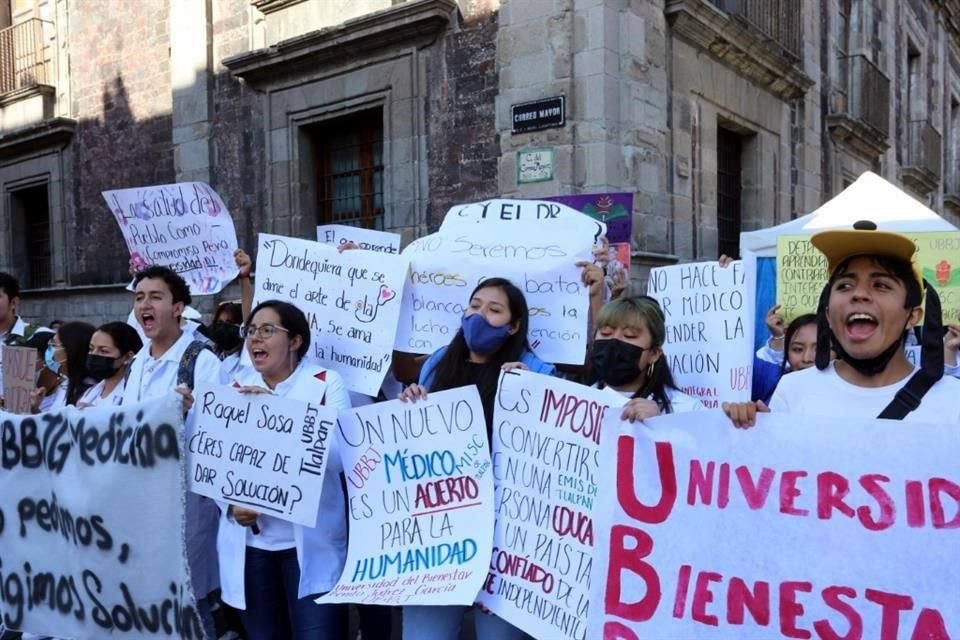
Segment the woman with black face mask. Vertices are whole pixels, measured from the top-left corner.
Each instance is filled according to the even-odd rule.
[[[663,313],[657,302],[650,297],[618,298],[606,304],[598,313],[591,359],[592,371],[600,387],[607,388],[630,399],[624,407],[622,418],[631,421],[642,420],[662,414],[701,410],[707,409],[701,402],[677,389],[662,350],[666,334]]]
[[[127,373],[136,353],[142,348],[142,342],[136,330],[124,322],[110,322],[99,327],[90,339],[89,350],[86,359],[87,374],[98,382],[86,391],[75,406],[81,409],[101,405],[120,406],[125,386]]]
[[[217,309],[212,327],[212,335],[217,355],[221,358],[220,384],[230,384],[236,377],[242,367],[240,359],[243,342],[240,333],[240,328],[243,323],[241,304],[237,302],[221,302]]]

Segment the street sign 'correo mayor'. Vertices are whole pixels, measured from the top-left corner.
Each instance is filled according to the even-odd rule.
[[[512,134],[551,128],[563,127],[565,123],[565,100],[564,96],[558,96],[511,106],[512,122]]]

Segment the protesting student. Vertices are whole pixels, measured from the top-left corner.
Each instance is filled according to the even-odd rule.
[[[432,354],[422,366],[419,384],[407,386],[400,398],[415,401],[432,392],[476,384],[484,410],[488,433],[492,427],[494,401],[501,370],[505,368],[522,368],[549,375],[555,374],[555,366],[541,361],[533,354],[528,345],[529,311],[523,293],[507,279],[490,278],[481,282],[472,293],[459,330],[449,345]],[[409,606],[403,608],[403,637],[407,640],[452,640],[459,637],[462,619],[468,608],[459,606]],[[478,612],[474,619],[478,638],[522,638],[524,634],[496,616]]]
[[[790,372],[803,370],[815,364],[817,329],[817,318],[815,314],[804,314],[794,319],[784,331],[780,320],[778,333],[773,333],[769,344],[758,351],[754,358],[754,364],[751,399],[768,402],[782,376]],[[763,350],[770,350],[778,354],[779,363],[775,363],[760,356]],[[776,313],[778,306],[774,306],[768,314],[769,319],[771,312],[779,318]]]
[[[344,493],[336,438],[331,438],[315,528],[305,527],[234,505],[223,511],[218,537],[219,562],[223,601],[240,610],[244,627],[251,640],[288,640],[292,638],[341,639],[345,633],[345,609],[339,605],[316,605],[313,600],[331,589],[339,578],[346,560],[347,528]],[[243,332],[253,367],[245,369],[233,383],[243,393],[269,393],[288,398],[322,404],[340,410],[349,409],[351,403],[340,374],[304,360],[310,345],[310,328],[303,312],[290,303],[270,299],[256,306]]]
[[[20,289],[18,280],[8,273],[0,272],[0,341],[3,345],[22,346],[39,330],[45,328],[38,325],[25,323],[17,314],[17,310],[20,300]],[[2,373],[2,349],[0,349],[0,398],[3,398]]]
[[[241,366],[241,351],[243,340],[240,333],[243,322],[240,302],[226,301],[220,303],[217,307],[211,327],[211,331],[215,352],[221,361],[219,380],[221,384],[228,384],[239,372]]]
[[[94,326],[81,322],[67,322],[62,324],[48,344],[45,354],[45,367],[58,377],[56,385],[52,390],[40,385],[34,392],[32,398],[34,411],[44,412],[75,405],[94,382],[88,373],[86,363],[90,340],[95,331]]]
[[[705,410],[704,405],[697,399],[685,394],[676,387],[662,348],[666,337],[665,317],[657,301],[646,296],[615,299],[603,306],[597,317],[591,360],[593,374],[600,379],[598,384],[630,399],[623,408],[622,419],[633,421],[646,419],[663,414]]]
[[[147,340],[134,359],[123,393],[121,404],[128,405],[163,396],[176,389],[192,388],[196,379],[214,381],[219,379],[220,362],[204,343],[195,339],[192,331],[182,329],[182,318],[185,308],[192,301],[188,286],[181,276],[167,267],[151,266],[135,274],[135,317]],[[189,492],[186,497],[186,532],[188,561],[199,614],[207,634],[214,637],[210,594],[219,587],[216,557],[216,536],[219,514],[216,504],[208,498]],[[188,415],[188,424],[193,416]]]
[[[916,246],[911,239],[896,233],[877,230],[873,222],[860,221],[850,230],[821,231],[810,240],[827,258],[829,279],[822,293],[818,318],[816,366],[784,377],[774,393],[768,410],[764,403],[724,403],[723,408],[737,427],[753,426],[757,410],[846,418],[887,418],[933,423],[960,423],[960,381],[944,376],[944,338],[939,298],[933,288],[925,284],[914,261]],[[903,351],[906,335],[924,319],[920,364],[914,368]],[[838,356],[831,361],[831,345]],[[926,316],[922,307],[926,293]]]
[[[104,324],[97,329],[90,339],[86,365],[89,376],[98,382],[89,388],[75,406],[82,409],[97,406],[117,406],[121,404],[129,371],[136,354],[140,351],[143,345],[138,333],[126,323],[117,321]]]

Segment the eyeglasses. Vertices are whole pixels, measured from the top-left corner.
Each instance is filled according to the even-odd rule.
[[[254,337],[258,335],[264,340],[269,339],[274,335],[276,331],[281,331],[289,333],[289,330],[270,323],[266,323],[261,325],[250,325],[242,326],[240,330],[240,334],[242,338]]]

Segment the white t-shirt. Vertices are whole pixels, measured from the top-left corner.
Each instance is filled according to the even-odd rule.
[[[707,411],[706,406],[698,399],[675,389],[666,388],[666,394],[670,401],[672,413],[683,413],[693,411]],[[613,393],[622,400],[624,399],[628,400],[633,397],[634,391],[617,391],[608,386],[603,389],[609,392],[613,398]],[[666,415],[662,408],[659,415]],[[653,396],[649,396],[647,400],[654,400]]]
[[[104,380],[89,388],[81,397],[76,406],[81,409],[97,406],[119,406],[123,398],[125,384],[123,380],[105,397],[102,396],[106,381]]]
[[[784,376],[780,381],[771,399],[770,408],[772,412],[839,418],[876,418],[892,400],[898,390],[906,384],[909,376],[898,382],[887,386],[870,388],[854,385],[841,378],[835,370],[835,363],[831,362],[827,368],[821,371],[813,367]],[[960,424],[960,380],[950,377],[943,377],[924,396],[919,407],[905,416],[904,421]]]
[[[230,385],[242,372],[245,366],[241,360],[241,351],[225,357],[221,362],[220,366],[219,383],[223,385]]]

